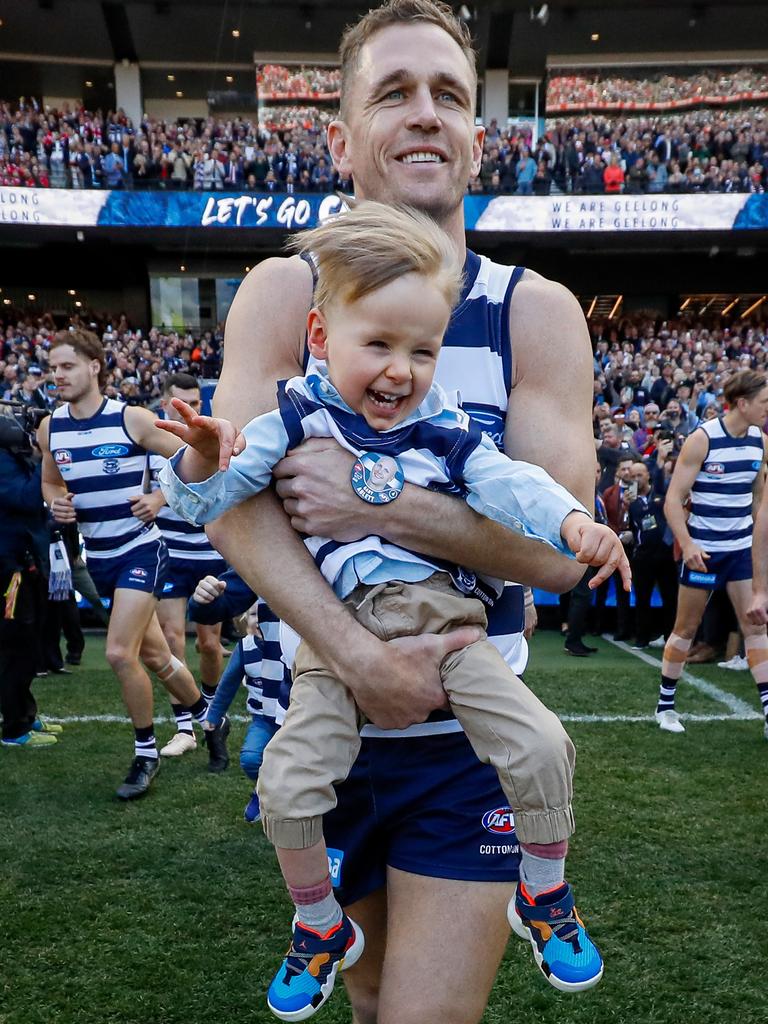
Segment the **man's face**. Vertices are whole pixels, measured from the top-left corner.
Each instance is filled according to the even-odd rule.
[[[99,365],[98,360],[90,360],[85,356],[77,353],[71,345],[65,344],[57,347],[51,351],[49,360],[53,373],[58,395],[64,402],[76,402],[92,394],[98,393],[98,381]]]
[[[168,394],[163,396],[161,400],[161,406],[167,419],[179,422],[183,422],[183,418],[179,412],[171,405],[171,398],[179,398],[190,406],[196,414],[200,414],[201,402],[200,390],[196,388],[184,389],[172,385]]]
[[[637,463],[632,465],[630,472],[630,481],[636,482],[638,486],[638,494],[645,495],[650,490],[650,478],[648,469],[643,463]]]
[[[484,129],[474,125],[475,76],[460,46],[435,24],[392,25],[378,31],[361,49],[358,67],[353,71],[344,101],[345,120],[331,123],[327,135],[334,162],[343,176],[353,175],[357,198],[409,203],[443,221],[460,210],[469,178],[479,173]]]
[[[681,413],[681,407],[677,401],[670,401],[667,406],[666,411],[667,418],[676,419],[680,417]]]
[[[750,425],[758,426],[762,427],[768,418],[768,387],[766,387],[754,397],[750,399],[739,399],[737,403],[737,407]]]
[[[616,476],[619,482],[626,484],[631,480],[634,463],[632,460],[627,460],[619,462],[616,472]]]

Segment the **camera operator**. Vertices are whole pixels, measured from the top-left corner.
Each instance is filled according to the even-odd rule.
[[[48,514],[42,496],[40,462],[34,457],[31,436],[35,421],[20,404],[2,403],[0,407],[0,595],[2,599],[0,625],[0,710],[2,714],[2,746],[36,747],[54,744],[61,727],[42,722],[37,715],[37,708],[31,689],[37,667],[38,630],[44,619],[47,594],[48,551],[49,547]]]

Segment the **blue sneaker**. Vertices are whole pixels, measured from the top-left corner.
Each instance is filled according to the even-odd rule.
[[[510,925],[517,935],[530,941],[536,963],[551,985],[562,992],[576,992],[589,989],[600,981],[604,967],[601,955],[591,940],[576,910],[571,887],[567,882],[532,899],[523,883],[519,883],[515,897],[509,903],[507,914]]]
[[[284,1021],[303,1021],[316,1013],[331,995],[337,973],[355,964],[363,952],[364,938],[361,929],[344,914],[340,923],[324,936],[300,924],[295,922],[291,946],[268,991],[267,1003],[273,1014]]]
[[[260,805],[258,796],[255,788],[245,809],[243,815],[245,821],[250,824],[254,824],[260,822]]]

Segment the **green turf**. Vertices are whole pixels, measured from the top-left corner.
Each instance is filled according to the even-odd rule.
[[[164,765],[152,795],[139,804],[121,805],[111,795],[131,757],[130,732],[125,724],[69,724],[57,748],[34,751],[0,749],[0,1024],[258,1024],[273,1020],[263,1004],[264,988],[285,948],[290,911],[267,843],[240,818],[250,787],[235,765],[221,778],[207,775],[203,752]],[[584,915],[606,958],[606,975],[598,989],[577,997],[562,996],[550,989],[533,966],[527,946],[512,937],[484,1019],[485,1024],[530,1019],[546,1024],[697,1024],[718,1021],[765,1022],[766,887],[767,747],[758,721],[695,722],[682,737],[662,733],[651,722],[568,724],[578,750],[575,806],[578,824],[568,868]],[[601,641],[599,655],[583,660],[564,657],[560,638],[551,633],[537,636],[527,681],[554,709],[564,714],[650,714],[656,699],[656,671]],[[102,639],[90,637],[84,665],[72,676],[40,680],[35,689],[41,707],[52,716],[123,714],[116,686],[104,664]],[[758,706],[750,676],[698,665],[694,673]],[[727,709],[682,683],[679,709],[721,715]],[[349,1005],[341,990],[317,1018],[330,1024],[350,1021]],[[234,725],[233,751],[245,726]],[[161,741],[173,731],[168,724],[157,729]]]

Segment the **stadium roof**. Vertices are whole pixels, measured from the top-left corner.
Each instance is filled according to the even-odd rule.
[[[236,0],[26,0],[25,4],[0,0],[0,60],[16,65],[23,55],[38,66],[38,78],[47,90],[55,69],[79,69],[106,67],[123,60],[150,66],[189,63],[199,67],[224,66],[242,70],[252,67],[254,53],[333,55],[343,27],[372,4],[353,0]],[[768,6],[761,0],[734,0],[718,3],[696,3],[665,0],[554,0],[547,4],[524,0],[472,0],[454,7],[467,15],[479,45],[482,66],[510,67],[512,71],[536,73],[553,54],[582,55],[599,61],[603,55],[656,53],[755,56],[755,41],[768,41]],[[4,69],[14,78],[12,66]],[[761,55],[768,61],[768,48]]]

